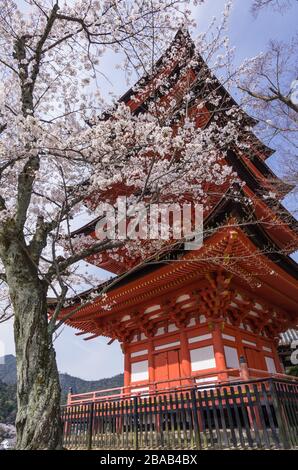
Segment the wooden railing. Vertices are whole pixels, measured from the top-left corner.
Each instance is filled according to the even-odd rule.
[[[298,381],[273,378],[264,378],[255,380],[230,382],[225,384],[192,385],[185,388],[150,391],[143,395],[109,396],[95,401],[69,405],[62,407],[64,446],[70,449],[158,449],[227,449],[264,448],[288,449],[298,447]]]
[[[177,390],[189,388],[196,386],[196,380],[206,380],[206,386],[219,383],[218,376],[221,374],[235,374],[235,380],[239,380],[239,369],[229,369],[205,374],[203,373],[190,376],[181,377],[181,376],[163,380],[145,383],[143,382],[136,382],[132,385],[128,386],[123,386],[99,390],[77,394],[69,393],[67,404],[80,404],[87,403],[91,401],[100,401],[113,398],[120,398],[129,397],[132,395],[145,395],[143,389],[145,388],[154,393],[159,390]],[[171,384],[174,382],[178,383],[174,388]],[[229,382],[234,381],[230,377]],[[140,389],[140,392],[135,390]]]
[[[77,394],[69,393],[67,403],[68,405],[102,401],[113,398],[116,399],[129,397],[132,395],[143,395],[148,392],[142,391],[142,388],[148,388],[151,393],[160,390],[177,390],[191,388],[197,385],[197,380],[206,380],[206,382],[202,383],[202,386],[209,387],[213,384],[221,384],[221,385],[233,383],[240,380],[247,380],[247,376],[243,376],[242,370],[236,369],[226,369],[228,370],[217,371],[212,374],[210,372],[207,374],[202,373],[183,378],[179,377],[152,382],[145,383],[135,383],[129,386],[122,386],[88,392]],[[247,375],[253,379],[272,378],[289,380],[298,382],[298,377],[290,376],[285,374],[277,373],[273,374],[263,370],[251,369],[247,369]],[[230,377],[226,381],[217,379],[218,377],[224,375]],[[174,388],[171,384],[174,382],[181,383]],[[135,391],[139,388],[140,392]]]

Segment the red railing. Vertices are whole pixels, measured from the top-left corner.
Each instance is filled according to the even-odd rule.
[[[72,449],[189,449],[295,449],[298,445],[298,378],[286,376],[286,379],[264,378],[245,380],[236,377],[228,382],[197,384],[174,390],[160,389],[141,395],[131,394],[125,397],[108,396],[92,401],[64,405],[61,410],[61,417],[63,425],[63,443],[66,448]]]
[[[228,374],[236,374],[235,379],[239,380],[239,369],[228,369],[230,370],[215,371],[214,373],[202,374],[197,374],[192,376],[182,377],[177,377],[160,381],[150,382],[134,383],[133,385],[116,387],[77,394],[68,393],[68,404],[80,404],[88,402],[105,400],[119,397],[124,398],[132,395],[138,395],[146,393],[154,393],[159,390],[165,391],[168,390],[176,390],[190,388],[197,384],[198,385],[204,385],[208,386],[219,382],[218,375],[230,373]],[[204,383],[197,383],[196,380],[213,378],[214,375],[214,380],[208,380]],[[175,381],[181,384],[174,386],[169,385]]]
[[[152,382],[144,383],[138,383],[128,386],[122,386],[76,394],[68,393],[67,405],[79,404],[102,401],[120,398],[125,398],[131,396],[155,394],[157,392],[170,390],[172,391],[189,388],[196,386],[204,386],[207,388],[215,384],[231,384],[239,379],[248,380],[247,376],[243,376],[243,369],[228,369],[220,371],[216,371],[213,373],[198,374],[186,377],[179,377]],[[251,379],[260,378],[271,378],[291,380],[298,383],[298,377],[293,377],[285,374],[277,373],[272,373],[262,370],[253,369],[249,368],[246,373]],[[227,375],[228,379],[221,380],[217,377]],[[173,387],[173,382],[179,383]],[[234,375],[234,378],[230,377]]]

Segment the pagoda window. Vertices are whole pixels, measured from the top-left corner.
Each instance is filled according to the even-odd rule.
[[[229,346],[224,346],[224,350],[225,354],[227,368],[239,369],[240,365],[239,366],[239,361],[238,356],[237,349]]]
[[[277,372],[274,359],[272,357],[266,356],[265,357],[266,366],[268,371],[268,372],[272,373],[276,373]]]
[[[198,348],[190,350],[191,366],[193,372],[196,371],[212,369],[216,367],[215,357],[214,353],[214,349],[213,346],[205,346],[207,347]]]
[[[206,321],[206,317],[204,315],[200,315],[199,318],[199,322],[201,323],[205,323]]]
[[[148,360],[144,360],[146,361],[141,361],[132,363],[131,366],[131,382],[137,382],[144,381],[149,379],[148,366]]]

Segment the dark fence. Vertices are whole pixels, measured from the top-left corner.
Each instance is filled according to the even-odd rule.
[[[152,395],[114,399],[78,405],[70,405],[62,407],[62,418],[64,430],[64,447],[72,449],[217,449],[273,448],[288,449],[298,447],[298,383],[269,379],[230,384],[179,390],[170,390]]]

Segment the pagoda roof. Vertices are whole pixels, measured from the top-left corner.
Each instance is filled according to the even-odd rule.
[[[292,329],[290,329],[280,335],[281,337],[279,344],[281,346],[290,346],[293,341],[298,341],[298,330]]]
[[[158,74],[163,65],[164,60],[176,44],[187,45],[187,53],[188,59],[195,56],[197,63],[195,70],[197,73],[197,77],[192,86],[195,90],[200,91],[201,87],[199,83],[199,72],[203,69],[205,76],[212,79],[211,89],[216,91],[221,97],[227,108],[237,107],[243,116],[243,124],[253,127],[257,125],[259,121],[245,112],[239,105],[225,87],[211,71],[200,53],[196,50],[195,45],[188,31],[179,29],[170,45],[157,61],[155,65],[154,72],[150,75],[143,76],[126,92],[120,97],[119,102],[123,102],[127,105],[131,105],[137,89],[143,87],[152,81]],[[249,131],[248,135],[250,139],[258,149],[257,155],[262,159],[267,158],[272,155],[275,151],[260,141],[256,135]],[[134,105],[132,109],[133,113],[143,112],[147,110],[146,101],[152,97],[149,95],[140,100],[139,103]],[[178,75],[184,65],[182,57],[182,64],[175,64],[175,67],[170,70],[169,75],[174,74]],[[194,100],[198,93],[195,93]],[[156,89],[154,95],[156,97]],[[203,78],[200,75],[200,80]]]
[[[230,164],[250,189],[255,200],[265,193],[274,192],[274,185],[277,184],[279,195],[276,197],[283,197],[294,187],[280,181],[264,161],[273,151],[267,147],[251,132],[244,132],[244,137],[250,144],[250,149],[248,157],[241,155],[237,149],[232,154],[232,149],[228,151],[228,164]],[[188,32],[180,29],[175,36],[173,41],[166,51],[157,62],[153,74],[141,78],[136,85],[126,92],[119,100],[133,106],[132,112],[136,113],[138,109],[144,112],[144,106],[147,99],[150,99],[150,94],[139,100],[139,103],[132,101],[132,97],[135,93],[136,88],[141,87],[148,83],[156,77],[162,68],[164,63],[164,59],[177,44],[186,45],[186,50],[188,55],[188,59],[196,54],[198,61],[197,69],[203,68],[206,74],[212,77],[213,86],[226,102],[228,106],[239,106],[225,88],[211,72],[201,56],[196,52],[194,43],[191,38]],[[264,216],[265,211],[272,221],[276,215],[283,222],[279,224],[278,229],[270,228],[275,234],[275,241],[281,246],[287,245],[291,242],[293,246],[293,252],[297,247],[295,244],[296,234],[298,225],[296,220],[282,205],[275,201],[275,210],[264,208],[264,200],[257,201],[259,208],[259,212]],[[97,222],[100,219],[96,218],[95,219],[76,230],[71,233],[72,237],[83,234],[88,235],[93,233]],[[256,120],[250,117],[239,108],[247,124],[253,125],[258,124]],[[171,73],[178,68],[183,66],[183,63],[172,65],[174,66],[167,73]],[[116,268],[115,263],[110,262],[111,266],[103,266],[112,272]]]
[[[276,293],[274,294],[275,287],[263,288],[257,292],[264,291],[264,295],[270,300],[271,297],[292,315],[297,311],[297,264],[287,255],[298,248],[298,222],[281,204],[278,197],[274,200],[267,195],[274,192],[272,180],[279,183],[279,189],[281,196],[286,194],[293,188],[278,179],[264,161],[273,151],[263,144],[251,131],[243,133],[243,137],[250,145],[248,156],[235,147],[228,150],[226,159],[244,183],[243,198],[249,197],[254,205],[250,208],[243,202],[235,202],[230,188],[222,188],[222,197],[212,208],[204,220],[204,230],[205,244],[211,247],[217,246],[217,243],[224,245],[229,238],[229,231],[235,230],[241,243],[237,249],[245,251],[245,244],[250,251],[248,259],[256,258],[260,260],[260,266],[265,266],[271,271],[277,270],[280,283],[273,282],[275,277],[269,276],[269,283],[276,285]],[[206,271],[219,268],[218,264],[206,259],[197,262],[189,260],[190,254],[185,254],[179,243],[165,248],[159,253],[153,255],[144,262],[135,266],[92,291],[94,295],[105,287],[109,299],[118,299],[118,290],[121,298],[126,298],[126,302],[131,302],[132,292],[131,287],[134,283],[139,287],[146,284],[146,279],[156,275],[164,270],[171,276],[176,276],[174,267],[178,262],[195,277],[197,275],[191,270],[202,269]],[[212,78],[213,85],[229,106],[239,106],[224,87],[210,71],[201,56],[196,53],[194,44],[188,33],[179,30],[169,48],[157,62],[153,75],[144,77],[121,97],[119,101],[133,106],[132,113],[144,112],[146,108],[146,100],[150,100],[150,94],[138,102],[132,100],[136,88],[144,83],[149,83],[159,72],[163,65],[164,56],[170,51],[174,43],[181,40],[189,43],[189,55],[197,54],[198,62]],[[88,321],[84,323],[85,312],[90,312],[91,317],[113,315],[126,308],[124,303],[119,303],[120,311],[114,308],[107,313],[101,300],[95,300],[92,304],[81,308],[68,323],[85,331],[96,334],[94,325]],[[93,235],[98,217],[73,232],[70,236],[85,235]],[[72,299],[73,306],[88,298],[89,290]],[[243,118],[248,125],[253,126],[258,123],[241,110]],[[104,268],[118,273],[116,263],[112,261],[109,267],[99,263]],[[238,272],[238,281],[244,289],[249,289]],[[176,63],[168,73],[180,74]],[[228,227],[232,217],[240,227]],[[249,273],[250,264],[240,267]],[[220,233],[224,237],[221,241],[217,241]],[[194,255],[205,252],[204,247]],[[236,265],[241,264],[241,256],[239,256]],[[255,275],[262,279],[262,273]],[[281,287],[285,293],[278,293]],[[183,275],[179,282],[183,283]],[[290,286],[296,285],[295,290]]]
[[[119,98],[118,102],[124,103],[130,107],[133,114],[143,113],[147,110],[147,103],[152,97],[149,91],[137,100],[136,97],[137,91],[143,88],[159,76],[164,64],[166,58],[174,47],[180,46],[185,48],[187,55],[176,62],[174,62],[172,67],[167,67],[167,73],[164,75],[168,77],[172,75],[178,76],[187,60],[195,56],[197,64],[194,68],[196,72],[196,78],[192,86],[198,92],[201,88],[199,81],[199,74],[202,69],[207,79],[211,78],[213,84],[208,86],[220,95],[227,108],[237,107],[243,118],[243,124],[253,127],[258,124],[259,121],[245,112],[239,105],[225,87],[211,71],[201,54],[196,50],[195,45],[188,31],[183,29],[179,29],[174,37],[172,42],[166,50],[160,57],[155,64],[154,71],[150,74],[143,76],[128,90]],[[260,159],[265,159],[272,155],[275,151],[266,145],[251,131],[246,134],[250,141],[254,143],[258,150],[256,153]],[[110,112],[104,112],[100,119],[108,119],[110,116]],[[154,89],[154,99],[159,89]]]
[[[60,316],[63,316],[83,303],[74,315],[66,321],[67,324],[95,337],[104,333],[103,324],[121,322],[121,316],[138,311],[139,305],[152,305],[152,301],[160,296],[165,297],[172,292],[182,290],[186,287],[197,290],[205,285],[208,273],[220,270],[232,275],[234,284],[240,292],[266,303],[269,309],[279,309],[283,318],[283,323],[279,326],[280,332],[296,327],[298,322],[298,271],[296,262],[279,251],[273,240],[269,238],[268,233],[252,220],[250,224],[240,226],[240,222],[245,214],[242,204],[233,204],[228,199],[221,202],[205,222],[206,234],[210,228],[210,235],[206,236],[201,249],[185,253],[178,245],[175,252],[171,251],[162,255],[160,259],[154,258],[124,275],[114,278],[98,288],[99,293],[104,288],[106,293],[105,297],[97,296],[94,289],[92,302],[85,302],[91,291],[72,299],[72,305],[66,307]]]
[[[298,265],[287,253],[283,253],[267,231],[259,224],[253,212],[249,206],[245,206],[239,201],[235,203],[230,196],[223,197],[204,222],[204,239],[208,239],[218,227],[225,226],[229,227],[229,219],[233,218],[238,221],[242,231],[253,240],[256,248],[266,252],[266,256],[279,265],[296,280],[298,280]],[[79,295],[78,299],[86,297],[92,292],[101,291],[104,286],[110,290],[125,285],[132,280],[138,279],[139,277],[152,272],[158,269],[163,265],[167,265],[172,260],[179,259],[185,252],[183,248],[183,243],[178,242],[173,245],[164,248],[157,254],[151,256],[143,263],[129,271],[128,273],[121,274],[104,283],[99,285],[98,288],[89,290]],[[90,230],[94,229],[90,222]],[[72,301],[76,303],[75,296]]]
[[[227,162],[239,176],[242,181],[247,185],[242,193],[242,198],[247,196],[252,198],[261,225],[268,231],[270,231],[270,237],[272,237],[281,250],[286,250],[288,254],[294,252],[298,246],[298,222],[288,210],[276,199],[271,199],[272,208],[268,203],[268,190],[264,189],[264,182],[259,178],[255,174],[248,165],[246,161],[238,155],[236,150],[229,149],[227,153]],[[94,233],[96,224],[101,217],[97,217],[83,226],[71,233],[72,237],[83,234],[88,235]],[[230,205],[225,207],[227,212],[233,210],[234,201],[232,202],[233,197],[229,188],[222,197],[221,202],[226,199],[230,200]],[[213,217],[212,212],[216,210],[216,206],[211,209],[208,218]],[[262,199],[262,195],[266,197],[266,200]],[[265,165],[262,161],[261,165]],[[268,168],[268,173],[271,173]]]
[[[149,83],[158,73],[163,64],[164,59],[171,51],[175,45],[181,43],[188,46],[187,51],[188,59],[195,56],[198,64],[196,69],[199,70],[202,66],[214,82],[216,90],[227,100],[229,101],[230,106],[235,106],[239,107],[238,103],[235,100],[210,70],[203,58],[196,50],[195,45],[188,31],[181,29],[179,29],[172,42],[166,50],[156,62],[153,74],[141,77],[133,86],[120,97],[119,101],[128,104],[135,94],[137,89]],[[250,116],[241,110],[246,119],[246,122],[252,126],[257,125],[258,120]],[[177,66],[169,73],[178,72],[182,65],[183,64],[178,65],[178,70]],[[143,102],[138,105],[141,106],[145,103]],[[272,152],[274,150],[267,148]],[[134,113],[135,111],[137,108],[134,109]]]

